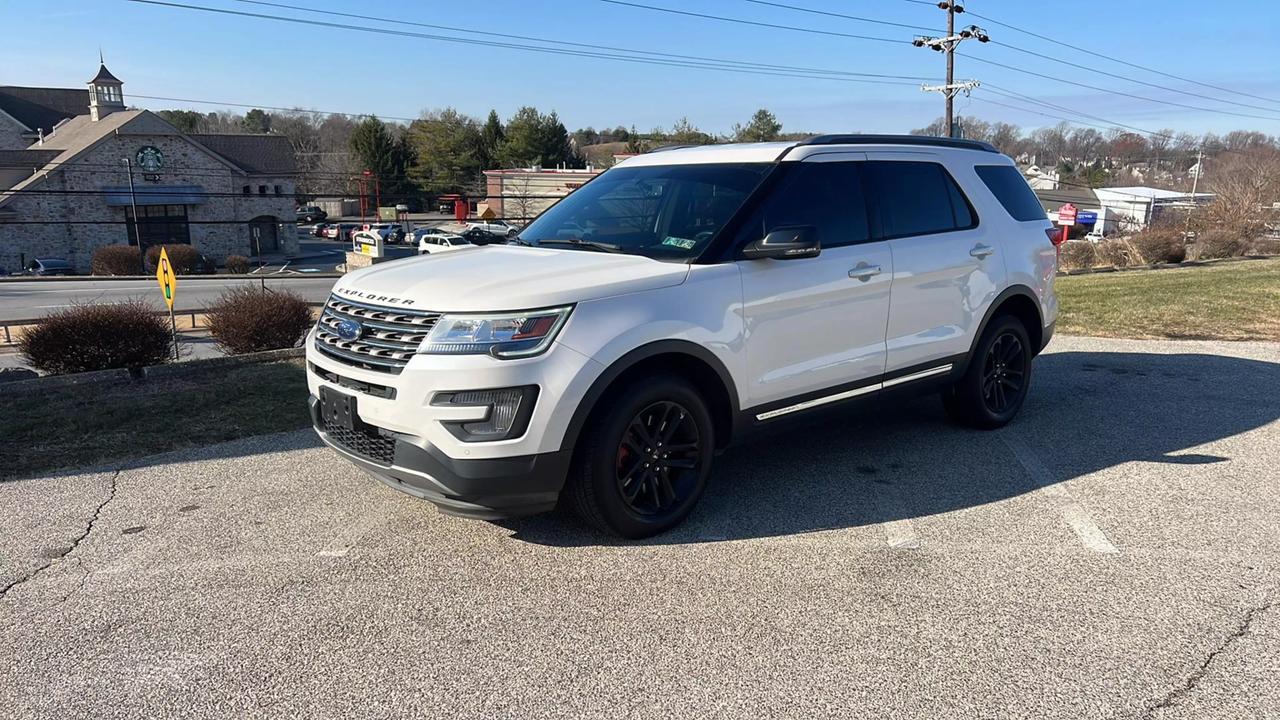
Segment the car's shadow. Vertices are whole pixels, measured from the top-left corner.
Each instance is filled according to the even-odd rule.
[[[769,437],[721,456],[701,503],[683,525],[642,543],[661,544],[705,542],[798,534],[931,515],[995,502],[1035,490],[1038,483],[1064,481],[1131,461],[1189,464],[1229,462],[1233,459],[1198,450],[1201,445],[1259,428],[1280,418],[1280,364],[1204,354],[1169,354],[1062,352],[1044,355],[1036,361],[1032,392],[1017,421],[996,432],[981,432],[956,427],[946,420],[935,398],[926,398],[867,417],[827,416],[819,423]],[[560,546],[595,545],[619,542],[588,529],[565,512],[502,522],[519,541]],[[1024,462],[1029,453],[1039,476],[1033,479]]]

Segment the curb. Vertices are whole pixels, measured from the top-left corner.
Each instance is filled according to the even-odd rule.
[[[0,384],[0,396],[16,395],[91,384],[138,382],[185,377],[203,374],[207,372],[249,365],[305,357],[305,348],[300,347],[266,351],[241,355],[201,359],[139,368],[121,368],[64,375],[49,376]]]
[[[1129,266],[1101,266],[1097,267],[1067,270],[1060,270],[1056,273],[1058,277],[1121,272],[1136,272],[1197,267],[1226,263],[1230,263],[1257,260],[1266,260],[1280,258],[1280,255],[1247,255],[1236,257],[1185,261],[1178,263],[1159,263],[1147,265]]]

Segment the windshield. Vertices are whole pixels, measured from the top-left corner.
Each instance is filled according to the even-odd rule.
[[[696,257],[735,213],[773,165],[768,163],[657,166],[613,169],[596,178],[543,213],[517,236],[523,244],[636,254],[658,259],[685,260]]]

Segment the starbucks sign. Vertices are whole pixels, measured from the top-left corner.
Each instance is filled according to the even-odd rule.
[[[135,158],[138,164],[143,170],[150,172],[154,172],[158,170],[163,166],[164,160],[163,153],[157,148],[153,146],[144,146],[137,151]]]

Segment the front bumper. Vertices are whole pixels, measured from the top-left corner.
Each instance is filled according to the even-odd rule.
[[[535,514],[553,509],[566,479],[572,451],[566,450],[528,455],[496,458],[452,459],[421,438],[382,430],[382,437],[390,447],[391,462],[385,464],[364,454],[327,432],[320,415],[318,399],[313,395],[308,402],[314,429],[324,442],[344,457],[390,487],[435,504],[443,513],[479,519],[491,520]]]

